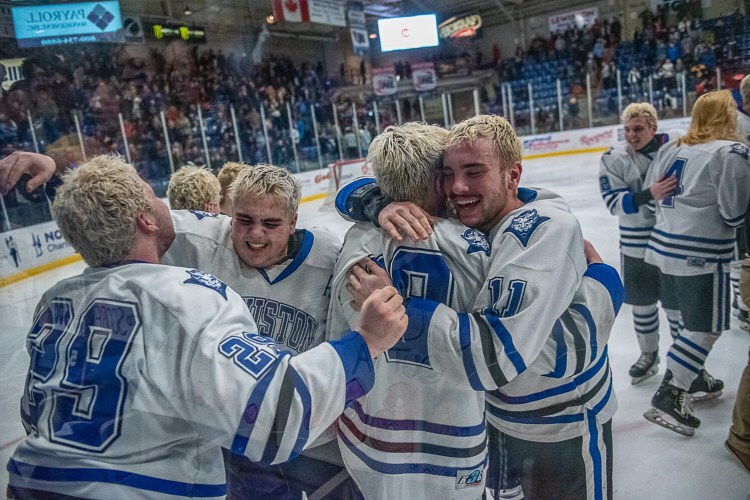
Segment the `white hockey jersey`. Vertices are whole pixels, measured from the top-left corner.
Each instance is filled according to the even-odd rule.
[[[472,347],[481,346],[480,356],[471,356],[470,382],[474,388],[495,391],[488,395],[487,418],[490,423],[505,433],[524,439],[558,441],[583,435],[588,432],[588,417],[595,416],[603,423],[611,418],[616,409],[606,348],[606,342],[623,298],[623,288],[616,270],[604,264],[587,267],[583,252],[583,239],[578,222],[558,196],[545,190],[519,189],[519,197],[525,204],[507,215],[491,232],[492,255],[486,273],[487,277],[470,315],[459,314],[442,305],[435,308],[429,323],[430,335],[446,335],[445,329],[456,328],[463,317],[466,330],[463,336],[471,341]],[[406,314],[420,313],[410,302]]]
[[[353,324],[356,316],[348,305],[349,295],[345,288],[345,270],[365,256],[371,255],[389,271],[395,286],[406,297],[412,297],[408,328],[401,342],[375,361],[377,383],[371,392],[345,411],[338,423],[339,442],[346,467],[367,499],[418,498],[455,499],[476,499],[482,496],[485,479],[486,452],[485,403],[484,391],[472,388],[466,369],[473,364],[472,357],[481,355],[481,345],[470,343],[465,317],[453,325],[461,329],[461,336],[428,334],[423,324],[429,324],[432,310],[439,303],[464,312],[470,306],[484,281],[483,270],[490,251],[486,236],[457,222],[439,219],[429,240],[396,242],[369,224],[356,224],[347,234],[334,281],[331,325]]]
[[[338,417],[346,403],[367,392],[373,384],[373,371],[366,344],[357,333],[293,357],[257,331],[241,297],[215,277],[192,269],[133,262],[116,268],[89,268],[81,275],[61,281],[44,294],[37,307],[26,345],[31,358],[21,411],[27,437],[17,447],[8,465],[10,488],[55,492],[85,498],[222,498],[226,492],[221,446],[265,464],[290,460]]]
[[[606,345],[616,315],[622,303],[624,290],[617,271],[609,265],[597,264],[585,268],[582,237],[578,223],[558,195],[543,189],[532,190],[521,188],[518,195],[525,205],[505,217],[493,231],[492,257],[486,280],[472,314],[457,313],[442,305],[437,306],[430,321],[422,327],[437,337],[456,333],[458,324],[470,325],[460,333],[475,345],[483,345],[482,357],[467,357],[467,372],[474,389],[491,391],[501,386],[501,391],[489,395],[488,420],[503,431],[521,438],[558,441],[586,434],[588,421],[592,418],[607,422],[616,411],[616,398],[613,394]],[[351,196],[357,189],[340,189],[336,204],[340,212],[352,209]],[[560,296],[571,287],[575,292],[571,299]],[[555,224],[550,225],[546,222],[554,216]],[[507,283],[507,291],[503,291],[503,280]],[[562,315],[553,311],[565,309]],[[362,207],[353,207],[359,214]]]
[[[655,222],[654,214],[644,205],[636,206],[633,200],[633,195],[648,187],[644,182],[648,169],[654,158],[656,152],[643,153],[635,151],[624,142],[608,149],[601,157],[599,171],[599,178],[601,195],[610,213],[619,217],[620,249],[622,255],[643,259],[651,230]],[[657,135],[656,138],[663,144],[683,134],[673,132]]]
[[[265,269],[252,268],[241,260],[234,249],[231,237],[231,218],[197,211],[172,211],[176,237],[163,259],[163,263],[196,268],[215,274],[243,297],[258,326],[258,332],[287,347],[295,355],[323,342],[325,335],[333,268],[340,249],[340,241],[327,230],[304,230],[302,247],[294,258]]]
[[[671,143],[660,149],[646,179],[646,184],[665,175],[675,175],[678,179],[679,189],[676,195],[648,205],[655,210],[656,223],[651,235],[645,257],[646,262],[656,265],[666,275],[690,276],[712,273],[732,260],[735,246],[735,229],[743,224],[750,197],[750,165],[747,146],[736,142],[717,140],[707,143],[690,146]]]

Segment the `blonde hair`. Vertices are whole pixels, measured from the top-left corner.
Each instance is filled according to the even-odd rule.
[[[621,115],[621,121],[624,125],[629,120],[633,118],[641,117],[645,118],[648,123],[654,127],[658,127],[658,118],[656,109],[649,103],[630,103],[623,111]]]
[[[172,209],[179,210],[208,210],[209,203],[219,203],[221,188],[216,176],[207,169],[189,163],[176,171],[171,177],[167,191],[167,195]]]
[[[730,90],[721,90],[704,94],[697,99],[693,107],[690,125],[686,135],[678,139],[678,145],[693,145],[705,143],[715,140],[741,141],[737,131],[737,107]]]
[[[510,124],[505,118],[495,115],[479,115],[463,121],[453,126],[448,135],[446,149],[460,146],[467,143],[473,143],[480,139],[486,139],[492,143],[501,161],[501,170],[506,170],[516,163],[520,162],[522,158],[522,143]]]
[[[243,162],[226,162],[217,174],[217,178],[220,184],[221,200],[222,204],[228,197],[228,193],[230,186],[235,179],[237,175],[242,169],[251,167]]]
[[[383,194],[395,201],[410,201],[423,208],[428,208],[434,186],[434,181],[437,169],[441,168],[443,149],[448,135],[447,131],[437,126],[414,122],[410,122],[399,126],[389,126],[373,140],[369,147],[367,161],[371,165]]]
[[[739,87],[742,100],[743,104],[743,108],[747,106],[750,110],[750,74],[747,74],[742,80]]]
[[[134,168],[117,155],[103,155],[92,158],[64,176],[64,183],[58,188],[52,209],[58,225],[65,238],[90,266],[98,267],[119,262],[125,259],[135,245],[137,237],[136,220],[139,214],[152,212],[152,208],[144,190],[143,183],[138,177]]]
[[[301,182],[285,168],[266,164],[259,164],[253,167],[241,170],[230,187],[229,195],[233,206],[247,196],[261,197],[266,196],[275,196],[283,202],[289,214],[294,216],[297,212],[301,196]]]

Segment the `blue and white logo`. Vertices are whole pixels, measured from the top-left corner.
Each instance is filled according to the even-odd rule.
[[[747,160],[749,155],[748,154],[748,148],[742,144],[738,143],[735,143],[731,145],[731,149],[730,153],[735,154],[740,156],[744,159]]]
[[[548,217],[540,216],[535,209],[527,210],[512,219],[509,226],[503,231],[513,234],[524,247],[526,247],[534,231],[542,224],[551,218]]]
[[[210,274],[204,273],[200,271],[192,269],[193,270],[185,270],[191,277],[182,283],[187,284],[196,284],[215,291],[221,295],[226,301],[227,297],[226,290],[228,286],[216,277]]]
[[[483,251],[488,256],[490,256],[490,244],[488,239],[485,234],[475,229],[468,229],[460,236],[468,243],[467,254]]]
[[[190,210],[190,211],[197,219],[199,221],[204,220],[202,219],[210,217],[213,218],[217,218],[219,214],[208,212],[197,210]]]

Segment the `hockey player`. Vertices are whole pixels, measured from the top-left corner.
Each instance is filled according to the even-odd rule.
[[[242,162],[226,162],[219,171],[217,175],[217,178],[221,187],[220,200],[220,213],[230,216],[232,215],[232,205],[229,193],[229,188],[239,172],[245,168],[249,168],[250,166]]]
[[[360,400],[343,414],[338,422],[339,444],[347,469],[367,499],[430,498],[477,499],[483,495],[486,473],[485,393],[472,387],[469,367],[482,348],[467,345],[469,331],[461,338],[440,337],[423,335],[418,328],[407,331],[399,345],[375,361],[379,382],[374,393]],[[358,321],[346,286],[348,269],[370,254],[379,264],[369,260],[359,271],[374,274],[381,271],[380,264],[389,271],[400,290],[417,302],[424,297],[461,311],[468,311],[484,279],[483,270],[489,257],[489,245],[486,236],[455,221],[438,218],[431,239],[401,245],[370,224],[356,224],[347,234],[336,269],[332,292],[330,326],[333,339],[343,335]],[[370,145],[367,158],[385,193],[393,200],[415,200],[417,205],[434,214],[441,213],[442,197],[435,190],[436,169],[440,164],[447,131],[439,127],[415,123],[387,127]],[[429,311],[410,319],[412,326],[429,320]],[[361,183],[354,181],[346,190],[356,189]]]
[[[216,177],[208,169],[189,164],[182,167],[171,176],[167,190],[167,195],[171,209],[176,210],[194,210],[212,213],[219,213],[219,205],[221,193],[221,187]]]
[[[604,341],[581,336],[578,345],[586,354],[552,370],[544,349],[550,341],[564,353],[563,332],[587,330],[570,326],[576,314],[559,316],[569,305],[572,310],[597,312],[605,305],[587,297],[583,300],[573,295],[581,281],[596,276],[601,269],[593,269],[588,277],[582,277],[586,265],[582,250],[579,261],[575,252],[584,249],[578,224],[558,197],[542,190],[517,189],[520,172],[521,144],[509,124],[501,118],[484,116],[462,122],[450,132],[445,160],[445,193],[450,196],[461,220],[487,232],[492,229],[493,242],[486,280],[474,305],[475,314],[463,315],[436,303],[410,301],[409,314],[419,317],[423,329],[448,337],[451,327],[483,345],[481,362],[473,361],[472,388],[500,390],[489,397],[494,403],[488,407],[488,420],[502,429],[509,427],[524,438],[508,443],[507,464],[498,459],[493,474],[507,474],[523,481],[524,493],[534,498],[550,498],[560,494],[584,498],[589,494],[611,494],[611,416],[616,408]],[[408,234],[408,224],[422,217],[412,209],[392,224]],[[544,460],[561,451],[581,459],[563,462]],[[622,289],[615,271],[610,293],[617,295]],[[349,203],[339,199],[338,207],[349,210]],[[496,484],[503,489],[508,483],[500,478]],[[356,270],[358,280],[370,276]],[[545,447],[544,441],[564,441]],[[554,293],[545,284],[557,283]],[[602,324],[608,335],[610,325]],[[534,465],[527,473],[527,463]]]
[[[748,251],[747,243],[748,229],[748,218],[741,227],[737,229],[737,250],[735,258],[731,265],[730,278],[734,294],[732,304],[738,318],[740,328],[747,331],[749,327],[748,320],[748,311],[743,300],[739,297],[739,288],[740,272],[744,261],[745,255]],[[743,142],[747,145],[750,145],[750,117],[747,113],[750,108],[750,75],[746,75],[742,80],[739,88],[742,104],[737,110],[738,124],[738,133]]]
[[[175,236],[168,208],[126,163],[117,157],[98,157],[72,171],[59,191],[53,207],[61,232],[90,266],[80,275],[62,281],[42,295],[27,341],[31,361],[20,409],[27,436],[18,446],[8,464],[10,498],[161,498],[168,496],[220,498],[227,494],[220,446],[228,447],[257,461],[279,463],[295,456],[340,415],[345,406],[372,388],[373,371],[370,359],[392,346],[405,330],[407,320],[397,291],[384,289],[363,306],[361,331],[293,357],[268,338],[260,335],[242,299],[217,278],[194,269],[159,265],[159,260]]]
[[[320,344],[325,336],[332,273],[340,247],[338,240],[328,231],[296,230],[296,220],[301,191],[299,180],[283,168],[265,165],[242,169],[235,179],[231,196],[234,216],[231,218],[199,211],[171,211],[176,237],[164,257],[163,263],[198,269],[215,275],[240,294],[256,321],[259,333],[273,339],[294,355]],[[245,468],[258,472],[263,480],[251,476],[246,469],[242,475],[233,473],[230,483],[230,497],[236,484],[244,484],[243,489],[254,487],[253,496],[259,496],[263,490],[273,497],[288,489],[312,491],[340,472],[338,451],[332,444],[330,449],[319,451],[321,460],[303,456],[291,463],[275,467],[277,475],[240,457],[227,455],[234,462],[244,463]],[[23,171],[33,174],[31,183],[50,178],[54,172],[54,166],[47,157],[30,152],[0,160],[0,178],[15,183]],[[316,470],[317,474],[302,473],[310,469]],[[300,478],[299,483],[289,476]]]
[[[663,274],[663,293],[679,305],[684,329],[669,349],[667,356],[667,369],[661,385],[652,399],[652,409],[643,414],[647,419],[682,434],[693,435],[701,421],[692,412],[691,399],[704,399],[719,396],[724,383],[708,375],[704,368],[705,360],[722,331],[729,328],[730,294],[728,267],[734,254],[735,229],[743,223],[750,196],[750,165],[747,147],[740,142],[736,130],[736,105],[729,91],[718,91],[701,96],[694,105],[691,124],[686,136],[660,149],[646,178],[646,186],[665,175],[677,177],[679,187],[674,195],[654,203],[656,220],[645,256],[646,262],[657,266]]]
[[[658,268],[645,263],[643,259],[651,229],[654,223],[654,215],[645,206],[651,199],[661,200],[676,188],[676,178],[667,176],[646,189],[643,182],[648,169],[658,149],[676,137],[666,133],[657,134],[657,114],[654,107],[647,103],[634,103],[627,106],[620,117],[624,127],[625,143],[608,149],[600,160],[599,181],[602,197],[609,211],[619,219],[622,274],[626,291],[625,302],[632,305],[635,330],[641,353],[637,361],[630,367],[629,374],[634,385],[658,373],[659,321],[657,305],[660,279]],[[673,339],[679,334],[679,312],[665,307]]]

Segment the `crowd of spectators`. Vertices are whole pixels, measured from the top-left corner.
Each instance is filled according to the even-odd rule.
[[[129,156],[139,170],[159,190],[164,190],[172,168],[190,162],[218,169],[225,161],[270,162],[297,170],[316,167],[337,159],[362,156],[378,130],[396,121],[394,105],[380,102],[380,115],[373,115],[375,97],[368,85],[366,66],[360,65],[359,82],[330,79],[321,62],[294,64],[290,58],[270,54],[254,65],[248,57],[205,50],[175,40],[162,51],[146,45],[93,44],[36,49],[23,63],[24,80],[16,81],[0,99],[0,156],[17,149],[39,150],[70,164],[81,160],[82,146],[87,156],[114,150]],[[590,77],[598,111],[617,111],[615,92],[618,69],[627,102],[646,98],[649,75],[661,107],[676,108],[680,74],[688,75],[691,90],[699,94],[717,86],[714,69],[721,63],[734,69],[743,62],[738,45],[744,40],[744,16],[736,15],[703,21],[700,0],[681,2],[677,11],[643,11],[639,28],[624,42],[619,18],[596,20],[592,26],[533,38],[526,48],[518,46],[513,56],[503,59],[496,44],[489,59],[478,51],[433,56],[439,74],[463,75],[479,68],[496,68],[499,82],[494,89],[481,89],[484,111],[503,113],[499,84],[511,82],[518,127],[522,129],[531,112],[522,105],[528,100],[527,83],[535,85],[537,131],[554,130],[558,123],[555,81],[560,78],[566,91],[564,111],[569,126],[583,126],[585,82]],[[402,121],[419,119],[418,100],[403,98],[400,102]],[[400,78],[410,78],[410,62],[400,61],[394,65]],[[341,84],[361,84],[361,91],[336,94]]]

